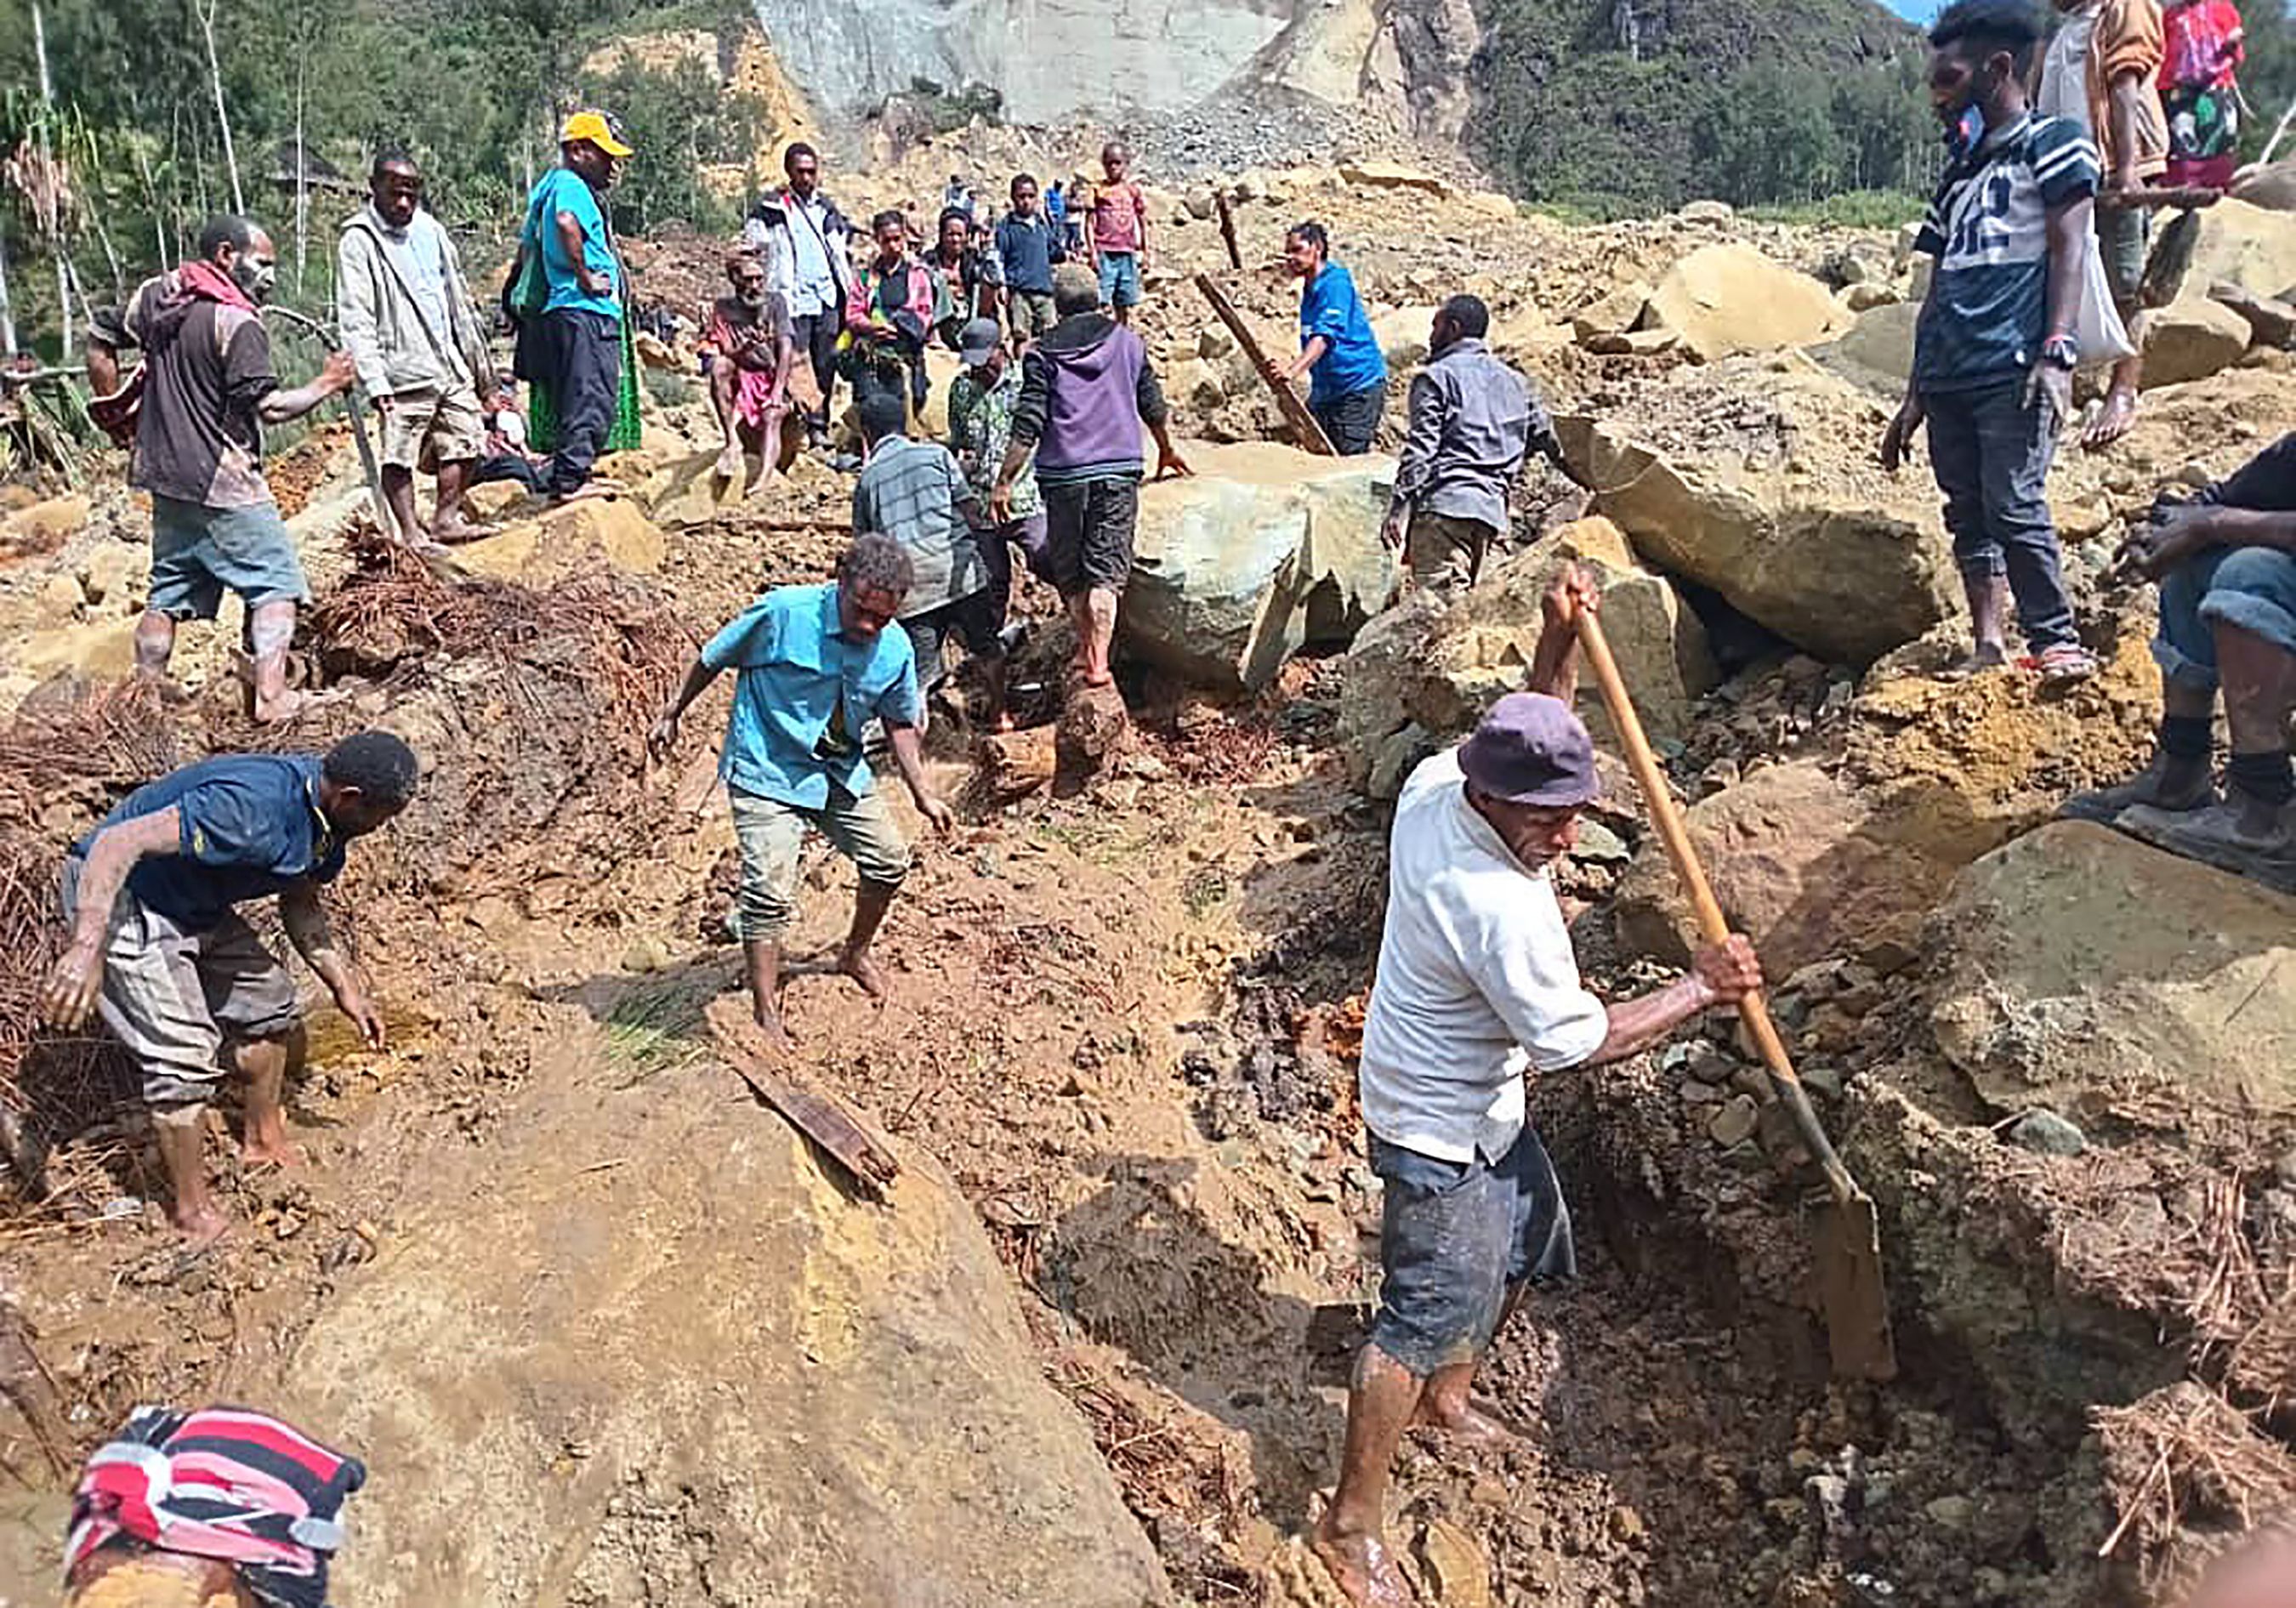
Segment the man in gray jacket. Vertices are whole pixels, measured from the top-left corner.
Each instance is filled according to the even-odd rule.
[[[1480,576],[1486,556],[1511,529],[1508,494],[1529,450],[1536,449],[1569,475],[1552,423],[1529,382],[1490,352],[1486,343],[1490,315],[1480,299],[1463,293],[1446,301],[1431,319],[1430,364],[1411,381],[1406,442],[1382,536],[1390,548],[1401,548],[1413,580],[1420,585],[1472,587]]]
[[[413,159],[401,151],[384,150],[372,166],[370,203],[342,224],[338,249],[336,290],[340,335],[381,423],[381,489],[396,520],[398,539],[414,548],[471,539],[487,533],[466,520],[462,503],[487,432],[480,395],[493,393],[494,372],[485,336],[466,296],[457,254],[445,228],[421,204],[422,180]],[[418,467],[437,475],[436,510],[427,530],[416,512],[413,476]]]

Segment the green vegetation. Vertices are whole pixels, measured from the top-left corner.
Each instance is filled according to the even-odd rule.
[[[1790,217],[1847,223],[1896,222],[1908,216],[1904,197],[1926,195],[1943,158],[1925,90],[1925,51],[1918,30],[1867,0],[1490,0],[1482,80],[1491,115],[1480,118],[1485,159],[1541,212],[1612,220],[1710,197]],[[2285,0],[2251,0],[2243,6],[2251,52],[2243,87],[2258,113],[2245,134],[2246,154],[2255,157],[2296,91],[2296,34]]]
[[[1711,197],[1742,205],[1811,201],[1846,190],[1923,191],[1931,180],[1939,147],[1922,86],[1923,57],[1916,32],[1867,0],[1714,0],[1657,6],[1645,0],[1495,0],[1487,48],[1488,158],[1533,203],[1615,217]]]
[[[584,78],[581,65],[613,37],[671,29],[714,30],[725,40],[750,20],[740,0],[0,0],[0,158],[45,152],[60,164],[59,206],[44,206],[12,180],[0,190],[0,254],[15,323],[53,351],[60,332],[54,263],[67,264],[66,296],[76,305],[116,300],[157,265],[183,258],[205,216],[241,206],[270,227],[282,252],[282,299],[308,308],[325,305],[336,223],[359,202],[371,155],[383,145],[405,145],[424,166],[430,206],[451,226],[499,242],[515,229],[523,193],[554,158],[555,119],[578,104],[596,103],[618,115],[640,151],[614,201],[618,222],[637,230],[676,218],[706,228],[729,226],[737,206],[701,183],[702,167],[746,162],[769,132],[760,109],[723,93],[711,69],[691,59],[665,66],[622,62],[603,77]]]

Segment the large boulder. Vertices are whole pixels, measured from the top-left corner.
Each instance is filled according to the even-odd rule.
[[[1714,589],[1746,615],[1821,659],[1864,664],[1926,632],[1955,609],[1956,587],[1934,488],[1924,475],[1887,475],[1872,460],[1887,414],[1866,393],[1794,352],[1678,371],[1672,384],[1640,393],[1626,409],[1557,419],[1566,450],[1582,481],[1600,488],[1595,506],[1624,529],[1644,558]]]
[[[2196,214],[2199,233],[2184,281],[2190,291],[2199,294],[2218,282],[2229,282],[2260,296],[2285,298],[2296,286],[2296,213],[2270,209],[2228,198]]]
[[[1659,738],[1679,738],[1688,732],[1693,704],[1718,678],[1703,628],[1665,578],[1636,564],[1621,534],[1604,519],[1577,521],[1509,558],[1464,595],[1422,587],[1366,627],[1341,667],[1340,742],[1355,783],[1377,796],[1391,796],[1414,756],[1465,732],[1498,696],[1521,689],[1542,631],[1541,596],[1560,566],[1574,558],[1590,565],[1603,586],[1605,630],[1647,730]],[[1598,729],[1607,723],[1591,684],[1582,685],[1581,712]]]
[[[646,1084],[575,1062],[559,1095],[510,1114],[481,1164],[442,1162],[395,1212],[380,1260],[347,1276],[283,1368],[285,1415],[361,1456],[373,1470],[336,1581],[343,1600],[378,1608],[478,1603],[1078,1604],[1079,1608],[1142,1608],[1168,1600],[1160,1565],[1076,1412],[1047,1384],[1003,1269],[965,1201],[914,1154],[883,1206],[857,1201],[824,1172],[820,1154],[715,1066]]]
[[[1660,326],[1677,332],[1681,347],[1702,361],[1825,340],[1849,326],[1849,316],[1819,280],[1774,261],[1751,245],[1734,242],[1704,246],[1677,261],[1652,292],[1644,316],[1644,326]]]
[[[1392,477],[1392,460],[1371,456],[1339,460],[1265,442],[1223,447],[1190,445],[1193,478],[1152,483],[1142,488],[1134,572],[1124,597],[1120,625],[1129,651],[1176,677],[1216,688],[1263,687],[1290,657],[1309,643],[1343,646],[1394,593],[1398,562],[1378,535]]]
[[[1814,761],[1795,761],[1766,768],[1689,808],[1685,824],[1732,928],[1751,936],[1770,975],[1782,978],[1815,961],[1865,956],[1884,946],[1906,947],[1950,882],[1958,863],[1943,856],[1921,825],[1855,794]],[[1662,846],[1653,840],[1640,851],[1619,888],[1613,915],[1622,943],[1680,964],[1699,940],[1697,926]]]
[[[2230,308],[2202,295],[2186,294],[2169,306],[2144,314],[2142,342],[2144,357],[2143,382],[2146,389],[2205,379],[2236,363],[2249,348],[2253,334],[2247,320]]]
[[[1810,357],[1826,369],[1895,403],[1903,397],[1912,373],[1915,331],[1920,311],[1918,302],[1898,301],[1868,308],[1858,314],[1849,329],[1833,340],[1808,349]]]
[[[1391,373],[1398,385],[1406,382],[1412,371],[1426,362],[1429,355],[1429,340],[1435,307],[1418,305],[1392,308],[1371,318],[1372,330]]]
[[[543,586],[599,564],[634,573],[658,573],[666,555],[666,538],[633,496],[621,496],[585,499],[548,512],[538,518],[514,521],[495,536],[455,548],[455,562],[474,573]]]
[[[2296,1112],[2296,898],[2152,849],[2100,826],[2061,822],[2013,841],[1965,870],[1939,917],[1949,959],[1931,1013],[1936,1042],[1986,1101],[2005,1112],[2042,1106],[2074,1117],[2153,1113],[2166,1121],[2200,1107],[2269,1124]]]

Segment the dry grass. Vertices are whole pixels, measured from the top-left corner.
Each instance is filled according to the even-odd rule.
[[[2120,1521],[2099,1551],[2101,1556],[2122,1555],[2132,1542],[2139,1550],[2139,1570],[2146,1582],[2157,1581],[2169,1571],[2180,1530],[2247,1532],[2275,1515],[2296,1510],[2296,1459],[2218,1394],[2188,1380],[2147,1396],[2124,1407],[2095,1409],[2091,1419],[2103,1442],[2107,1485],[2118,1507]]]

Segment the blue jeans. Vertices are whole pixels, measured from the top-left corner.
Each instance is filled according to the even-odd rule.
[[[1372,1169],[1383,1181],[1381,1304],[1371,1331],[1370,1341],[1418,1378],[1480,1358],[1491,1341],[1513,1290],[1526,1282],[1569,1279],[1577,1274],[1570,1218],[1550,1159],[1535,1132],[1526,1126],[1505,1156],[1494,1162],[1443,1161],[1371,1137]]]
[[[1102,303],[1112,308],[1130,308],[1141,300],[1141,283],[1137,255],[1132,252],[1103,251],[1098,261]]]
[[[2024,406],[2022,375],[1981,390],[1923,393],[1933,472],[1946,503],[1944,515],[1957,566],[1967,579],[2007,576],[2021,629],[2032,652],[2079,642],[2070,606],[2062,580],[2059,546],[2046,496],[2046,478],[2054,455],[2055,419],[2046,405]]]
[[[2225,623],[2250,631],[2286,652],[2296,656],[2296,554],[2270,547],[2210,548],[2161,578],[2159,589],[2159,626],[2152,645],[2153,656],[2169,682],[2197,692],[2214,693],[2219,685],[2212,627]]]

